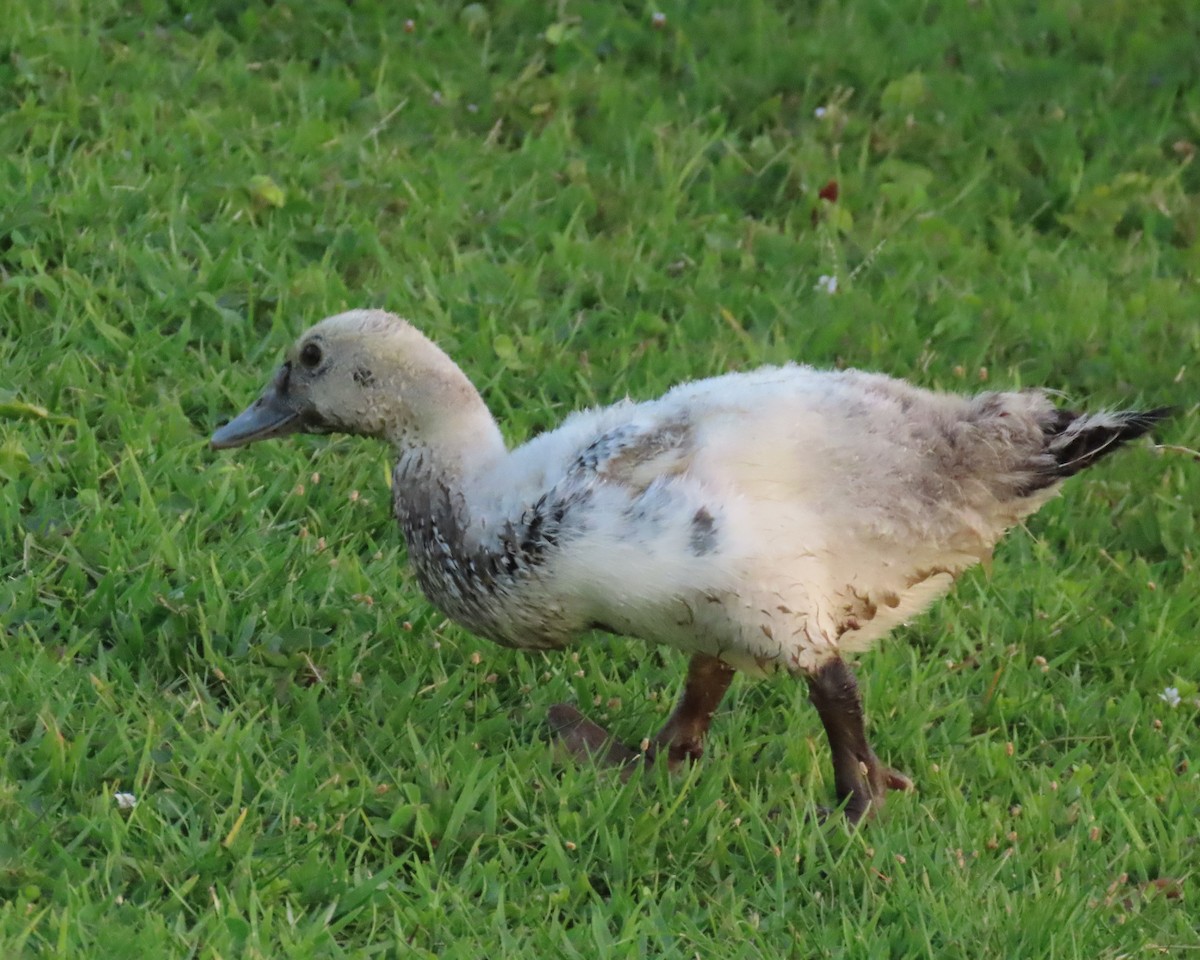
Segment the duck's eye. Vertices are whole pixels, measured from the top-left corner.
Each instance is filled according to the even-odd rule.
[[[313,342],[309,342],[300,350],[299,359],[302,365],[309,369],[314,369],[321,363],[322,357],[322,352],[319,346]]]

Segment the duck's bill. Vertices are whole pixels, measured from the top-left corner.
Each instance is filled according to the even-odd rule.
[[[272,385],[253,404],[232,420],[217,430],[210,439],[210,446],[215,449],[223,449],[239,447],[261,440],[288,435],[304,429],[301,411],[287,398],[280,396]]]

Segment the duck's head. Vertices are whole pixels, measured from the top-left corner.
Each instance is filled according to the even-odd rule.
[[[325,319],[298,337],[269,385],[254,403],[211,436],[212,448],[230,448],[294,433],[348,433],[388,440],[400,448],[416,444],[453,449],[473,444],[492,445],[500,436],[476,389],[447,355],[405,320],[380,310],[355,310]]]

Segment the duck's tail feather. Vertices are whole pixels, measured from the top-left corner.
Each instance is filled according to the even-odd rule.
[[[1123,444],[1148,432],[1159,422],[1174,414],[1177,408],[1167,406],[1145,411],[1105,411],[1086,415],[1056,408],[1042,424],[1046,443],[1045,452],[1051,457],[1041,488],[1078,473],[1119,448]]]

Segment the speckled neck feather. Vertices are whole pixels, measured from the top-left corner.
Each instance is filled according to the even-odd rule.
[[[543,565],[551,561],[562,532],[566,504],[545,494],[512,516],[478,517],[464,495],[462,477],[447,469],[429,448],[411,447],[403,451],[393,472],[393,504],[409,553],[409,558],[424,593],[442,612],[473,631],[508,647],[560,647],[571,626],[551,608],[522,611],[521,594],[540,576]]]

